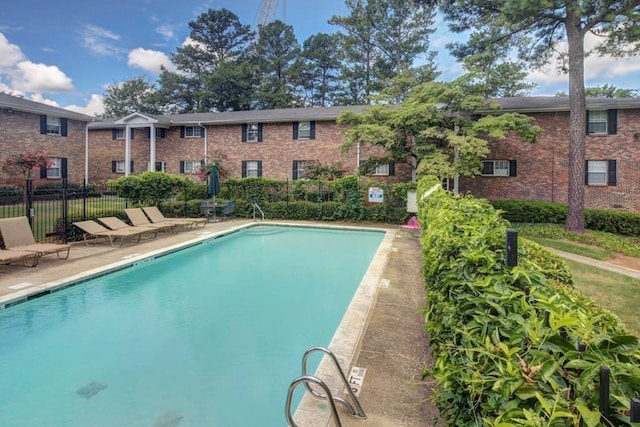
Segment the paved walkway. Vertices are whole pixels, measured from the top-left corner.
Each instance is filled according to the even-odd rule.
[[[570,260],[580,263],[590,265],[605,270],[613,272],[640,280],[640,271],[621,266],[587,257],[566,252],[554,249],[550,249],[561,257]]]

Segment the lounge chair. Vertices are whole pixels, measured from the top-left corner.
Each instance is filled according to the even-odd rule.
[[[46,243],[36,243],[30,225],[26,216],[24,217],[13,217],[0,219],[0,231],[4,244],[5,249],[16,251],[36,252],[41,256],[57,253],[58,258],[64,260],[68,259],[71,246],[66,244]]]
[[[169,218],[165,217],[159,209],[155,206],[145,207],[142,208],[144,212],[153,224],[171,224],[187,226],[191,228],[195,228],[199,226],[204,227],[208,222],[207,218]]]
[[[159,230],[172,232],[176,230],[177,225],[175,224],[166,223],[160,224],[161,223],[156,224],[152,223],[147,217],[144,212],[141,208],[127,208],[125,212],[131,223],[135,226],[141,226],[154,227]]]
[[[0,249],[0,264],[6,265],[10,263],[18,261],[22,261],[24,266],[35,267],[38,263],[40,255],[38,252],[32,252],[13,250]]]
[[[83,231],[83,236],[85,243],[89,246],[97,243],[100,239],[109,240],[110,244],[115,247],[116,240],[120,238],[120,243],[117,247],[121,247],[127,239],[131,239],[132,243],[138,243],[143,235],[151,230],[131,230],[127,229],[117,230],[110,230],[92,220],[83,221],[75,222],[72,224]]]
[[[157,235],[159,230],[155,227],[141,226],[132,226],[126,223],[120,219],[116,217],[103,217],[97,219],[111,230],[136,230],[145,233],[153,234],[152,238],[155,238]]]

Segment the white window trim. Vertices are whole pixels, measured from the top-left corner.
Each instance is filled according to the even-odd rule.
[[[246,135],[246,141],[249,142],[259,142],[259,125],[256,123],[250,123],[252,124],[247,124]]]
[[[123,160],[117,160],[116,163],[116,169],[115,173],[122,174],[126,173],[125,172],[125,161]]]
[[[200,172],[201,165],[201,161],[200,160],[196,161],[191,161],[185,160],[184,163],[184,173],[187,174],[196,174]]]
[[[61,135],[61,122],[60,118],[56,117],[52,117],[47,115],[46,117],[47,119],[47,123],[46,127],[47,131],[47,135]]]
[[[203,137],[203,129],[199,126],[186,126],[184,127],[185,137],[188,138],[199,138]]]
[[[62,167],[62,159],[53,157],[48,159],[49,163],[46,170],[46,175],[47,179],[61,179],[62,177],[61,171]],[[58,171],[55,175],[53,171]]]
[[[376,166],[374,170],[372,175],[375,176],[389,176],[390,165],[388,164],[381,164]]]
[[[493,173],[489,174],[484,174],[486,173],[481,172],[481,176],[496,177],[506,177],[510,176],[510,167],[509,160],[482,160],[483,166],[482,170],[484,170],[484,163],[493,163]],[[507,167],[498,167],[499,166],[505,166]],[[499,171],[502,173],[497,173]]]
[[[258,161],[246,161],[245,166],[246,164],[246,177],[259,177],[258,173],[259,171],[259,165]]]
[[[116,140],[124,140],[126,131],[125,129],[117,128],[116,127],[115,132]]]
[[[305,121],[303,122],[299,122],[298,125],[298,139],[301,140],[307,140],[311,138],[311,122],[309,121]]]
[[[589,133],[591,135],[606,135],[608,132],[608,110],[596,110],[594,111],[589,111],[589,123],[588,121]],[[596,132],[591,130],[593,125],[600,124],[598,125],[604,124],[604,130]],[[593,120],[597,116],[598,120]]]
[[[607,160],[587,160],[587,186],[608,186],[608,164]],[[602,180],[597,182],[592,182],[592,175],[602,176]]]

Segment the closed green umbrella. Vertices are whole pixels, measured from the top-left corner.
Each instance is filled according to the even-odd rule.
[[[217,211],[216,202],[216,197],[220,192],[220,186],[218,170],[217,166],[214,164],[212,164],[208,182],[208,195],[213,197],[214,207],[213,206],[214,218],[214,222],[216,219],[216,209]]]
[[[209,196],[213,197],[215,202],[215,198],[220,192],[220,185],[218,171],[217,167],[214,163],[211,167],[211,169],[208,184],[208,192]]]

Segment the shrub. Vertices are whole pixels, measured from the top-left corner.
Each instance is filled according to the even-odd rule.
[[[603,364],[611,370],[611,404],[609,421],[614,425],[629,425],[629,399],[640,394],[640,353],[637,338],[629,335],[617,318],[571,288],[570,274],[556,256],[531,242],[523,240],[518,249],[520,264],[514,268],[505,265],[505,233],[508,223],[488,202],[467,197],[454,197],[440,189],[438,178],[428,177],[418,183],[419,217],[422,226],[423,270],[427,287],[425,323],[434,357],[433,368],[424,374],[434,376],[441,389],[434,399],[447,425],[468,426],[544,425],[563,426],[600,426],[598,372]]]
[[[0,197],[22,197],[23,195],[23,191],[20,187],[11,185],[0,185]]]
[[[511,222],[526,223],[533,223],[564,224],[566,220],[566,205],[558,203],[533,201],[498,200],[490,202],[495,208],[503,212],[503,216]],[[585,220],[585,228],[596,231],[602,231],[622,235],[640,237],[640,214],[627,212],[585,208],[584,212]]]

